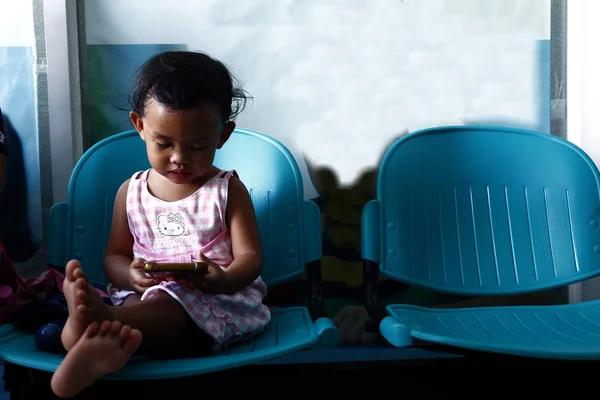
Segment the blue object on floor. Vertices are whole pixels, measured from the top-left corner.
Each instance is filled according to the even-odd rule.
[[[580,149],[565,140],[546,134],[509,128],[468,126],[428,129],[411,134],[395,142],[384,156],[378,175],[377,198],[364,206],[362,222],[362,250],[366,265],[375,263],[383,276],[436,291],[470,296],[513,295],[554,289],[600,275],[600,174],[591,159]],[[600,302],[563,305],[438,309],[406,305],[391,305],[386,308],[390,315],[380,323],[380,332],[394,346],[411,346],[414,338],[445,345],[513,355],[562,359],[600,359]]]
[[[268,286],[302,277],[307,263],[316,264],[321,259],[320,214],[315,202],[304,200],[300,171],[290,152],[277,141],[265,135],[237,128],[223,148],[217,151],[215,165],[226,170],[236,169],[250,193],[255,207],[264,255],[263,279]],[[49,241],[46,247],[49,265],[65,265],[70,258],[79,259],[89,279],[102,284],[109,283],[103,273],[103,258],[112,218],[113,202],[118,188],[137,171],[149,168],[145,146],[136,131],[129,131],[106,138],[90,148],[78,162],[71,177],[67,202],[57,204],[52,208],[49,220]],[[336,345],[339,337],[333,322],[328,318],[313,319],[307,307],[291,307],[273,311],[271,322],[263,332],[255,337],[211,356],[199,358],[160,359],[142,355],[133,358],[123,370],[106,377],[114,379],[148,379],[181,377],[217,371],[255,363],[313,346],[332,347]],[[11,363],[40,370],[54,371],[64,356],[37,350],[33,335],[3,325],[0,329],[0,358]]]
[[[34,335],[34,338],[37,348],[43,351],[57,353],[64,353],[65,351],[61,339],[61,335],[64,325],[64,321],[57,322],[59,321],[46,324],[37,329]]]

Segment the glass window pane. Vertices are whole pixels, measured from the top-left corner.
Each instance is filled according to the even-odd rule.
[[[236,0],[203,1],[155,0],[150,8],[145,0],[85,0],[84,25],[87,68],[84,97],[88,107],[85,113],[92,144],[107,135],[130,128],[127,112],[118,109],[128,107],[126,97],[134,71],[152,54],[170,49],[185,49],[205,51],[225,62],[242,81],[255,100],[238,119],[238,125],[271,134],[316,166],[330,165],[344,184],[350,184],[367,168],[375,167],[383,149],[401,133],[437,125],[490,123],[530,128],[550,133],[551,99],[559,92],[551,86],[551,0],[401,0],[292,1],[268,0],[247,2]]]

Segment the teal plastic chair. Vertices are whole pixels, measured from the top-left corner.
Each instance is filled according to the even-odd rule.
[[[397,141],[386,153],[379,171],[377,198],[366,205],[363,211],[362,250],[370,288],[375,273],[413,285],[442,292],[470,296],[513,295],[553,289],[597,276],[600,272],[600,175],[595,165],[583,151],[565,140],[543,133],[496,127],[473,127],[463,126],[422,130]],[[541,358],[566,359],[600,359],[600,300],[574,304],[447,309],[439,309],[398,304],[385,307],[388,314],[380,323],[380,331],[387,341],[397,347],[414,345],[414,339],[471,350]]]
[[[315,203],[304,200],[300,170],[290,152],[279,142],[263,134],[243,129],[237,129],[222,149],[217,151],[215,164],[222,169],[236,169],[250,192],[256,211],[264,256],[263,278],[268,287],[302,276],[307,266],[316,292],[312,297],[310,307],[290,307],[272,311],[272,321],[262,333],[253,338],[211,356],[199,358],[162,359],[143,355],[132,358],[126,368],[106,378],[127,380],[184,377],[212,372],[260,362],[307,348],[329,348],[337,345],[338,333],[332,321],[322,315],[321,296],[319,292],[321,248],[319,210]],[[70,180],[67,202],[54,205],[50,215],[47,250],[49,265],[64,266],[69,259],[79,259],[90,280],[97,283],[108,284],[103,272],[103,259],[111,223],[114,197],[120,185],[136,171],[149,168],[144,144],[135,130],[108,137],[91,147],[78,162]],[[34,336],[4,325],[0,330],[0,358],[10,363],[39,370],[54,371],[62,360],[62,355],[40,351],[35,347]]]

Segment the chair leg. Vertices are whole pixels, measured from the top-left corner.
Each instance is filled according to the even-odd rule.
[[[379,303],[379,299],[377,287],[377,279],[379,275],[379,265],[376,263],[369,260],[363,260],[363,282],[365,293],[365,306],[368,314],[372,319],[372,321],[368,322],[366,328],[367,332],[378,332],[380,323],[386,315],[384,308]]]
[[[315,320],[327,316],[325,309],[323,297],[323,287],[321,269],[321,263],[320,259],[315,261],[311,262],[306,265],[308,274],[309,286],[309,311],[314,321]]]

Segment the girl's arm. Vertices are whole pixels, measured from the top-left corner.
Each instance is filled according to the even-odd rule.
[[[135,290],[130,286],[129,271],[133,256],[132,250],[133,244],[133,238],[129,229],[126,211],[126,201],[129,179],[122,184],[117,193],[114,204],[112,223],[104,259],[104,272],[109,281],[120,288],[128,290]]]
[[[258,278],[262,270],[263,259],[257,222],[254,207],[247,189],[241,181],[235,177],[231,177],[229,185],[228,202],[226,213],[226,223],[230,232],[232,243],[232,249],[234,261],[226,269],[228,292],[235,292],[249,285]]]

